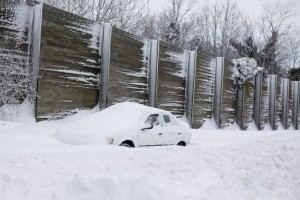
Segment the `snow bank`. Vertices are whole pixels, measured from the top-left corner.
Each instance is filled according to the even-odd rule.
[[[147,200],[168,199],[185,200],[192,199],[215,200],[223,199],[228,200],[298,200],[300,195],[300,157],[300,138],[299,131],[255,131],[209,130],[200,129],[194,131],[191,145],[184,147],[170,146],[129,149],[116,146],[68,145],[55,140],[51,138],[57,127],[63,125],[62,121],[36,123],[32,125],[27,124],[0,131],[0,199],[9,200],[84,200],[113,199]]]
[[[0,119],[5,121],[18,122],[35,122],[34,106],[32,104],[29,100],[28,98],[26,99],[25,99],[23,103],[18,105],[16,104],[8,104],[1,107],[0,108]]]

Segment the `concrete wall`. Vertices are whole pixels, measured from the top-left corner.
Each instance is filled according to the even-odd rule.
[[[239,126],[240,126],[241,130],[246,130],[251,122],[253,121],[254,103],[254,79],[250,79],[245,82],[245,84],[241,86],[237,86],[236,91],[237,89],[237,98],[236,121]]]
[[[98,103],[99,90],[98,86],[99,82],[100,64],[100,26],[90,20],[82,18],[77,16],[44,4],[42,10],[41,36],[41,40],[38,87],[36,115],[37,120],[62,118],[66,116],[74,113],[74,109],[87,109],[95,107]]]
[[[185,98],[186,76],[186,62],[184,52],[182,49],[166,43],[160,42],[159,51],[158,69],[157,78],[157,86],[156,107],[162,109],[169,111],[175,115],[179,117],[184,115],[185,111]]]
[[[146,105],[148,96],[147,95],[147,62],[145,53],[147,48],[147,42],[144,43],[143,39],[128,33],[119,29],[113,27],[111,34],[110,60],[109,71],[108,85],[107,94],[107,107],[116,103],[127,101],[140,103]]]
[[[269,101],[268,84],[268,78],[267,74],[263,74],[262,87],[261,105],[262,105],[261,109],[260,124],[260,128],[264,128],[267,124],[269,119],[269,114],[268,116],[269,110]]]
[[[281,94],[282,98],[281,107],[281,115],[280,113],[281,122],[284,128],[287,129],[290,127],[291,123],[292,104],[292,86],[291,81],[288,80],[290,79],[282,79],[281,86]]]
[[[213,108],[213,104],[214,76],[214,66],[212,63],[212,58],[204,53],[200,52],[198,52],[196,59],[195,83],[194,95],[193,114],[192,120],[192,124],[191,124],[193,128],[200,128],[207,119],[211,119],[212,118]]]
[[[281,92],[281,78],[279,78],[275,75],[269,75],[269,118],[269,123],[271,127],[273,130],[277,130],[278,126],[280,125],[281,117],[281,105],[282,107],[281,99],[282,101]]]
[[[258,130],[263,130],[265,126],[268,122],[269,116],[269,101],[268,82],[268,78],[267,74],[261,71],[256,74],[255,81],[254,101],[254,121]]]
[[[219,128],[224,128],[234,123],[236,118],[236,89],[234,83],[233,76],[233,69],[234,65],[230,62],[225,60],[222,58],[217,58],[216,61],[215,79],[214,100],[213,116]]]

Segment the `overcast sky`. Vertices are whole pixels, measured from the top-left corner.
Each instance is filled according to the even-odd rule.
[[[256,16],[258,16],[262,10],[262,6],[263,4],[268,2],[272,3],[273,2],[277,2],[277,0],[236,0],[237,3],[239,7],[251,15]],[[292,0],[295,5],[295,12],[296,10],[295,16],[293,22],[294,20],[295,25],[299,27],[300,29],[300,0]],[[158,10],[162,10],[167,0],[149,0],[151,3],[152,8],[154,11]],[[210,1],[215,1],[213,0],[207,0]],[[286,0],[281,0],[284,1],[288,1]]]

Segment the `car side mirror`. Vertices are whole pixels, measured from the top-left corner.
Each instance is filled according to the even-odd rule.
[[[149,124],[147,124],[142,128],[140,129],[142,130],[153,129],[153,125]]]

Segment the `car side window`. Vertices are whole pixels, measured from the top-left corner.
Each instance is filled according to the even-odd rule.
[[[166,114],[163,114],[163,118],[166,125],[171,125],[172,123],[170,116]]]
[[[147,124],[154,125],[159,125],[160,124],[159,115],[160,114],[154,114],[150,115],[147,119],[145,123]]]

